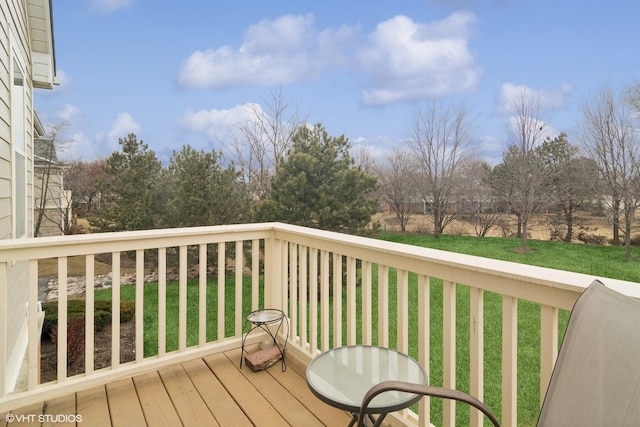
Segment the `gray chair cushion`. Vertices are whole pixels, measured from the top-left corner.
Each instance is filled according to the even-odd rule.
[[[640,302],[610,289],[597,281],[590,285],[578,299],[573,309],[538,421],[538,426],[640,426]]]

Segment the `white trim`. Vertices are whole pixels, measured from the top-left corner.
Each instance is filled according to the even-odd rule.
[[[12,160],[12,239],[25,238],[29,236],[28,225],[29,212],[28,181],[28,157],[27,153],[28,145],[28,136],[26,114],[27,92],[27,76],[25,62],[17,50],[13,47],[15,43],[11,42],[10,71],[10,93],[11,99],[10,104],[11,108],[10,113]],[[22,75],[22,85],[18,87],[15,83],[16,66]],[[19,170],[18,166],[19,156],[23,159],[23,171]],[[17,203],[23,202],[24,206],[20,208]],[[22,182],[21,188],[17,187]],[[19,172],[22,176],[18,177]]]

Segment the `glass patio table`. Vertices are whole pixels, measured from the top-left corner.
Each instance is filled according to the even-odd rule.
[[[427,384],[427,376],[421,365],[409,356],[392,349],[373,346],[356,345],[336,348],[320,354],[307,365],[306,377],[309,388],[316,397],[330,405],[352,413],[351,427],[355,424],[364,396],[371,387],[383,381],[391,380]],[[422,396],[399,391],[390,391],[378,395],[367,408],[367,413],[374,426],[379,426],[388,413],[406,408],[419,401]],[[378,419],[373,418],[373,414],[379,414]]]

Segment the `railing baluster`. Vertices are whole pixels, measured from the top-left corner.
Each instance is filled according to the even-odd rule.
[[[517,298],[505,295],[503,295],[502,300],[503,307],[502,314],[502,397],[502,425],[506,427],[517,425]]]
[[[378,345],[384,347],[389,347],[389,329],[388,331],[389,323],[389,268],[385,265],[378,265]]]
[[[242,324],[244,315],[243,310],[243,269],[244,261],[243,252],[243,241],[236,241],[235,244],[235,314],[235,325],[234,336],[238,337],[242,335]]]
[[[179,343],[179,351],[184,351],[187,347],[187,268],[187,246],[179,246],[179,315],[178,319]]]
[[[57,378],[59,383],[67,379],[67,334],[68,330],[67,326],[68,322],[67,315],[67,256],[58,257],[58,309],[57,340]]]
[[[310,307],[309,311],[310,315],[310,350],[314,355],[318,348],[318,271],[318,250],[313,247],[310,249],[309,266],[309,271],[310,283],[309,287],[310,291],[309,293]]]
[[[320,298],[321,310],[321,315],[320,319],[321,325],[321,350],[325,351],[329,350],[329,271],[329,253],[323,250],[321,253],[321,267],[320,278],[321,294]]]
[[[456,283],[449,281],[443,281],[443,386],[447,388],[455,388],[456,382]],[[454,400],[445,399],[443,402],[443,424],[446,426],[454,426],[456,409]]]
[[[279,256],[280,260],[280,277],[273,288],[277,293],[272,299],[276,305],[270,307],[281,308],[288,316],[288,297],[287,286],[289,278],[288,276],[289,266],[287,253],[288,251],[289,243],[282,241],[280,247],[280,252]]]
[[[136,362],[141,362],[144,358],[144,307],[144,250],[140,249],[136,251],[136,264],[135,315],[135,338]]]
[[[430,277],[421,274],[418,279],[418,359],[426,373],[428,379],[430,374],[430,281]],[[428,427],[431,425],[430,420],[430,397],[425,397],[419,401],[419,427]]]
[[[94,371],[94,344],[95,312],[95,300],[94,296],[95,290],[95,258],[93,254],[89,254],[85,256],[85,278],[86,282],[85,291],[85,375],[90,376]]]
[[[409,306],[408,302],[409,298],[408,293],[408,272],[405,270],[398,270],[397,275],[397,350],[403,353],[408,353],[409,342],[408,335],[408,322]]]
[[[301,244],[300,248],[299,267],[300,267],[299,284],[300,293],[299,296],[299,343],[302,348],[307,348],[307,341],[308,337],[307,330],[308,326],[307,315],[308,304],[307,300],[308,296],[308,286],[309,282],[308,275],[308,247]]]
[[[289,339],[293,341],[297,335],[298,321],[298,267],[299,263],[298,254],[298,245],[292,243],[289,247],[289,294]]]
[[[559,311],[557,307],[552,307],[545,305],[541,305],[541,312],[540,361],[540,405],[542,405],[556,360],[558,353],[558,319]]]
[[[356,298],[357,274],[356,268],[357,262],[356,258],[352,257],[348,257],[347,262],[347,338],[347,345],[355,345],[357,338],[357,302]]]
[[[40,331],[38,319],[38,260],[29,260],[28,285],[28,371],[27,386],[28,390],[32,390],[36,388],[39,374],[38,367],[38,351],[40,339]]]
[[[218,260],[217,264],[218,272],[217,276],[218,278],[217,290],[218,298],[218,304],[217,311],[218,309],[217,324],[217,340],[223,340],[225,337],[225,277],[226,266],[225,251],[226,250],[224,241],[218,244]]]
[[[252,241],[252,297],[251,310],[257,310],[259,306],[259,290],[260,268],[260,242],[257,238]]]
[[[199,286],[198,321],[199,327],[198,340],[199,346],[205,345],[207,341],[206,334],[207,327],[206,323],[207,319],[207,244],[199,244],[199,254],[198,258],[199,262],[199,282],[198,280]]]
[[[120,252],[113,252],[112,255],[112,333],[112,350],[111,365],[112,369],[118,368],[120,364],[120,295],[121,276],[120,267]]]
[[[368,345],[372,345],[372,276],[371,272],[372,266],[371,262],[363,260],[362,263],[362,344]]]
[[[166,256],[167,249],[163,247],[158,249],[158,330],[158,355],[161,357],[165,355],[167,350],[166,341],[167,336],[166,323],[166,293],[167,279]]]
[[[342,345],[342,256],[334,252],[333,257],[333,299],[332,297],[333,305],[333,346],[338,347]]]
[[[484,389],[484,306],[483,293],[482,289],[472,287],[470,290],[470,393],[479,399],[483,401]],[[472,407],[470,415],[472,426],[482,427],[484,420],[484,415]]]

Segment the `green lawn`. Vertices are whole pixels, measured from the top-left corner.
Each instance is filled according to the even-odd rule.
[[[519,247],[520,241],[515,239],[442,236],[438,239],[426,236],[383,233],[379,239],[493,258],[638,282],[640,278],[640,249],[634,248],[633,254],[636,260],[625,260],[623,248],[590,246],[542,241],[530,241],[531,254],[517,254],[512,249]],[[540,313],[537,305],[521,300],[518,309],[518,367],[518,425],[526,426],[535,425],[540,402],[538,398],[539,382],[539,337]],[[485,335],[485,402],[495,413],[500,414],[501,392],[501,295],[485,293],[484,331]],[[465,390],[469,389],[469,287],[457,286],[457,388]],[[430,312],[431,332],[430,342],[431,348],[430,384],[442,384],[442,282],[432,279]],[[157,354],[157,309],[158,305],[157,284],[145,284],[144,296],[145,314],[145,356]],[[178,348],[178,283],[167,283],[167,340],[168,352]],[[187,286],[188,316],[188,345],[198,344],[198,281],[189,281]],[[417,277],[411,273],[409,280],[410,305],[409,310],[410,354],[417,358]],[[216,339],[217,323],[217,281],[211,279],[207,286],[211,291],[207,293],[207,339]],[[390,347],[396,347],[396,273],[390,268],[389,291]],[[225,300],[226,326],[225,336],[233,335],[235,288],[232,277],[227,279]],[[243,285],[243,316],[250,311],[251,289],[250,278],[245,278]],[[439,399],[432,399],[432,423],[441,425],[442,403]],[[373,323],[377,325],[377,266],[373,266]],[[456,425],[468,425],[468,408],[458,404]],[[121,288],[121,299],[135,300],[135,286],[125,286]],[[343,293],[343,337],[346,337],[346,292]],[[96,299],[111,299],[111,290],[96,291]],[[562,312],[560,322],[561,338],[569,313]],[[360,315],[361,288],[357,287],[358,320]],[[373,341],[377,344],[377,332],[373,332]],[[358,321],[358,331],[362,327]]]
[[[494,237],[488,238],[481,238],[470,236],[458,236],[444,235],[437,239],[431,236],[388,233],[382,233],[379,238],[384,240],[485,257],[587,274],[636,282],[640,282],[640,247],[632,247],[632,260],[624,259],[624,247],[599,246],[535,240],[529,240],[528,246],[533,251],[527,254],[515,253],[514,249],[520,247],[521,243],[519,239]]]
[[[145,357],[156,355],[158,351],[158,283],[147,283],[144,287],[144,351]],[[168,282],[166,289],[166,328],[167,334],[166,341],[167,351],[178,350],[178,310],[179,288],[178,282]],[[198,309],[199,303],[199,285],[197,280],[188,280],[187,287],[187,346],[197,345],[199,333]],[[207,284],[207,314],[206,335],[209,342],[217,339],[217,313],[218,301],[216,280],[209,280]],[[235,300],[235,284],[233,278],[227,278],[225,289],[225,337],[234,336]],[[243,317],[251,311],[251,277],[245,277],[243,281]],[[122,286],[120,290],[122,300],[135,301],[135,286]],[[111,299],[112,289],[107,289],[95,292],[95,299]],[[260,285],[260,305],[263,299],[261,280]]]

